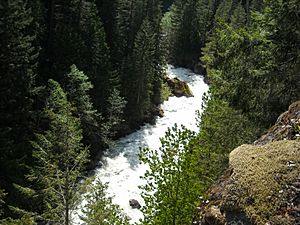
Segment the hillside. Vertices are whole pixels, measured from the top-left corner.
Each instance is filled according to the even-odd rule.
[[[299,101],[292,104],[287,112],[283,113],[278,119],[275,125],[265,134],[252,145],[243,145],[237,148],[230,153],[228,169],[221,178],[209,191],[209,196],[206,203],[201,204],[198,221],[194,224],[211,225],[235,224],[256,225],[300,225],[300,148],[299,137],[300,103]]]

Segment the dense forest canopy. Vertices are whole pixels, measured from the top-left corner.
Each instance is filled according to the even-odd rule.
[[[276,120],[277,116],[287,108],[289,104],[300,98],[300,0],[88,0],[49,1],[39,0],[1,0],[0,5],[0,157],[0,224],[71,224],[70,214],[84,190],[78,183],[85,175],[93,159],[107,147],[113,139],[133,131],[143,123],[152,121],[159,105],[165,98],[165,70],[167,63],[202,71],[210,85],[210,91],[204,99],[204,112],[199,117],[199,133],[195,134],[185,128],[172,127],[161,140],[163,158],[157,158],[155,150],[141,149],[141,161],[151,166],[144,178],[148,183],[141,187],[146,204],[142,210],[145,217],[141,224],[191,224],[195,210],[206,190],[227,166],[229,152],[238,145],[252,142]],[[127,224],[128,220],[104,193],[106,187],[100,182],[90,188],[89,202],[84,218],[87,224]]]

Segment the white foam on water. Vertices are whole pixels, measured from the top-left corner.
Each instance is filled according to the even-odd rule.
[[[164,136],[165,132],[176,123],[197,132],[196,117],[196,111],[201,109],[202,97],[204,93],[208,91],[208,85],[204,83],[203,77],[194,73],[187,69],[168,66],[167,73],[169,77],[176,77],[187,82],[195,96],[189,98],[183,97],[171,97],[161,106],[164,111],[164,118],[158,118],[155,125],[146,124],[137,131],[127,136],[116,141],[111,147],[107,156],[103,157],[102,162],[102,167],[96,170],[96,177],[100,179],[103,183],[108,183],[108,193],[113,196],[113,203],[118,204],[131,219],[131,223],[133,224],[143,218],[143,214],[137,209],[132,209],[129,205],[129,199],[137,199],[143,206],[144,202],[140,195],[142,191],[137,187],[145,182],[139,178],[143,175],[147,168],[147,166],[139,163],[138,156],[140,147],[148,147],[154,149],[159,149],[160,145],[159,138]],[[77,218],[74,224],[84,224]]]

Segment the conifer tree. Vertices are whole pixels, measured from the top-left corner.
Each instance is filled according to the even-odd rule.
[[[129,225],[129,221],[127,217],[122,214],[120,207],[112,203],[112,199],[106,196],[107,185],[103,185],[100,180],[96,180],[94,184],[90,185],[88,189],[88,193],[85,197],[87,203],[83,212],[83,220],[86,224],[93,225],[112,225],[110,224],[119,225]]]
[[[32,13],[27,5],[27,1],[19,0],[5,0],[0,2],[0,97],[0,118],[1,122],[0,133],[0,187],[5,189],[9,194],[7,198],[7,203],[16,206],[16,207],[23,203],[20,199],[14,199],[16,195],[16,191],[12,185],[14,182],[20,183],[24,179],[23,174],[26,169],[22,165],[29,163],[31,152],[31,148],[28,142],[32,134],[33,124],[32,125],[33,96],[38,52],[34,47],[35,36],[29,32],[32,24]]]
[[[106,41],[108,45],[110,48],[111,50],[113,47],[113,43],[115,38],[116,30],[116,14],[117,10],[118,0],[96,0],[96,3],[100,18],[103,23],[103,25],[106,35]]]
[[[197,204],[196,200],[203,191],[208,187],[200,185],[198,175],[195,169],[197,166],[197,158],[193,151],[189,148],[189,144],[195,136],[192,132],[184,128],[178,128],[176,124],[173,128],[169,128],[164,137],[160,140],[162,145],[159,150],[160,151],[146,148],[141,150],[140,159],[143,162],[149,165],[149,170],[147,170],[143,178],[147,183],[141,186],[142,192],[142,196],[145,202],[145,205],[142,209],[144,216],[143,224],[159,225],[170,224],[176,225],[191,224],[194,211]]]
[[[222,0],[220,4],[216,11],[215,18],[216,21],[221,20],[226,21],[224,22],[229,22],[230,18],[231,12],[233,1],[231,0]]]
[[[73,115],[74,109],[67,99],[66,95],[57,82],[49,79],[49,88],[50,94],[44,112],[50,121],[49,128],[44,134],[36,134],[36,140],[31,143],[35,150],[33,154],[37,161],[37,164],[32,171],[30,179],[36,181],[40,192],[44,200],[46,208],[42,216],[44,220],[51,223],[68,225],[71,224],[70,217],[71,212],[76,203],[79,194],[77,185],[78,179],[82,177],[82,170],[87,161],[88,151],[81,142],[82,138],[82,132],[80,128],[80,120]]]
[[[83,131],[83,139],[85,144],[90,146],[90,152],[92,156],[97,155],[99,151],[104,145],[104,141],[106,139],[101,132],[101,123],[103,122],[103,118],[100,113],[95,110],[91,99],[89,93],[93,86],[86,75],[81,71],[80,72],[74,64],[70,68],[70,72],[66,76],[67,84],[67,91],[69,99],[75,105],[76,109],[76,114],[79,118],[81,123],[81,127]]]
[[[230,18],[231,24],[232,26],[238,28],[238,27],[242,27],[246,25],[247,18],[246,13],[241,3],[239,3],[231,16],[231,20]]]
[[[83,52],[84,59],[78,62],[74,62],[79,69],[83,71],[89,78],[94,87],[94,88],[90,90],[92,100],[95,106],[99,113],[106,114],[105,110],[107,107],[107,100],[114,85],[113,79],[119,79],[115,76],[119,74],[117,74],[112,70],[112,66],[110,60],[110,52],[106,42],[106,36],[97,8],[95,1],[94,0],[90,2],[85,4],[83,3],[80,5],[81,9],[81,19],[80,17],[82,39],[84,43],[84,54]]]
[[[80,21],[81,9],[80,5],[81,1],[74,0],[66,1],[51,0],[47,2],[47,9],[48,13],[47,16],[48,25],[48,29],[45,46],[45,56],[43,64],[44,69],[43,73],[45,77],[44,84],[50,78],[57,80],[58,82],[62,82],[64,75],[72,64],[76,64],[80,68],[79,62],[82,62],[83,50],[83,42],[80,31]]]
[[[208,0],[192,0],[188,1],[183,2],[179,1],[175,1],[173,9],[173,14],[172,18],[174,27],[173,29],[171,49],[173,49],[171,52],[172,62],[178,65],[185,66],[197,63],[201,52],[201,48],[203,47],[206,40],[206,33],[211,24],[213,6],[212,1]]]
[[[117,88],[113,88],[109,97],[107,101],[108,103],[106,116],[105,121],[106,122],[102,124],[102,129],[101,129],[103,138],[106,138],[105,143],[110,143],[112,138],[114,137],[119,130],[119,126],[124,122],[124,112],[127,102],[120,94],[120,92]]]
[[[130,110],[129,114],[133,115],[137,120],[143,119],[146,114],[149,110],[151,106],[152,87],[153,83],[154,68],[154,64],[155,43],[154,34],[152,30],[152,27],[146,18],[136,36],[133,53],[133,71],[129,79],[130,84],[131,88],[127,90],[126,96],[128,96],[128,110]]]
[[[162,12],[162,4],[160,0],[148,0],[146,7],[146,14],[149,21],[152,27],[154,36],[155,44],[154,56],[152,60],[154,65],[153,84],[153,88],[152,103],[156,105],[162,103],[161,88],[162,90],[162,79],[164,75],[166,64],[167,50],[167,46],[165,46],[165,41],[166,37],[163,37],[163,31],[161,22],[163,17]]]

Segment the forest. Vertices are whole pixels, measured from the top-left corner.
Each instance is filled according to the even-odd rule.
[[[203,113],[198,115],[199,132],[195,133],[184,127],[172,126],[161,140],[161,157],[157,157],[157,150],[141,147],[140,160],[150,166],[143,178],[147,183],[140,187],[145,204],[141,209],[144,217],[139,224],[168,225],[185,225],[193,223],[195,211],[209,188],[228,166],[228,154],[237,146],[254,141],[275,122],[277,118],[293,102],[300,99],[300,0],[59,0],[1,0],[0,5],[0,217],[0,224],[7,225],[72,225],[71,213],[83,193],[90,193],[86,196],[88,204],[82,215],[84,224],[130,224],[129,219],[106,195],[106,185],[100,182],[93,183],[88,177],[88,172],[95,167],[95,163],[113,141],[138,129],[140,125],[154,121],[160,104],[169,97],[169,91],[164,78],[168,64],[201,71],[210,87],[209,92],[204,96],[202,105]],[[80,180],[86,180],[85,184],[81,185]]]

